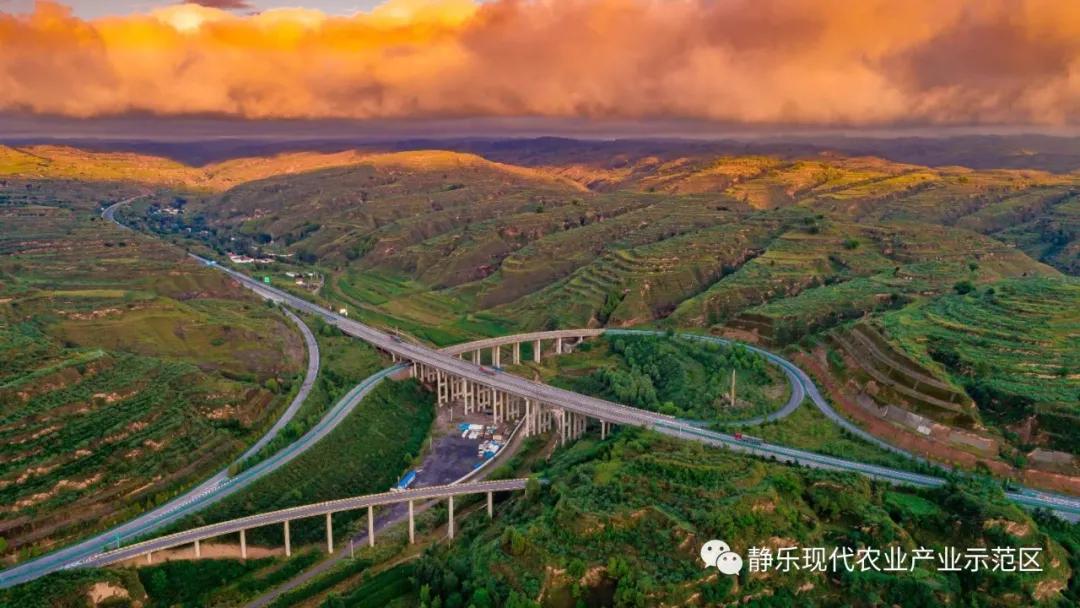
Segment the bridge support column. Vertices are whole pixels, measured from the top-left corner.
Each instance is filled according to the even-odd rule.
[[[332,514],[327,512],[326,516],[326,531],[327,549],[329,554],[333,554],[333,541],[332,518]]]
[[[196,560],[201,558],[201,551],[200,540],[196,539],[194,542],[194,552]]]
[[[445,374],[441,371],[437,371],[437,403],[440,407],[446,404],[449,397],[449,389],[445,381]]]
[[[473,351],[472,357],[474,365],[480,365],[481,363],[481,351],[479,350],[475,350],[477,351]]]
[[[533,350],[533,358],[534,362],[539,363],[541,360],[541,340],[538,339],[534,341]]]
[[[291,557],[291,550],[290,529],[288,519],[284,523],[284,537],[285,553],[286,557]]]
[[[493,492],[489,491],[487,494],[487,512],[489,516],[489,520],[493,518]]]
[[[374,517],[373,506],[368,505],[368,534],[369,546],[373,547],[375,544],[375,538]]]
[[[555,355],[559,355],[563,354],[563,342],[561,337],[555,339]]]
[[[146,553],[147,563],[150,564],[152,563],[152,552],[148,552]]]
[[[454,498],[452,495],[448,497],[448,536],[451,541],[454,537]]]
[[[521,346],[520,342],[515,342],[512,347],[512,359],[514,365],[520,365],[521,361],[521,357],[520,356],[521,352],[520,346]]]
[[[414,508],[414,504],[411,499],[408,503],[408,521],[409,543],[414,545],[415,541],[415,531]]]
[[[605,421],[601,420],[600,422],[601,436],[601,440],[602,440],[606,439],[607,431],[607,424],[609,424]]]
[[[246,561],[247,557],[246,531],[244,530],[240,530],[240,543],[241,559]]]
[[[495,367],[501,367],[501,348],[498,344],[492,347],[491,355],[492,357],[492,365]]]
[[[527,399],[525,401],[525,419],[524,436],[529,437],[533,435],[534,431],[533,425],[532,404],[531,400]]]

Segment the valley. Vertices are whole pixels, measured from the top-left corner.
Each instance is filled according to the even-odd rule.
[[[165,158],[50,147],[0,148],[0,209],[18,237],[2,245],[14,254],[0,266],[9,372],[2,393],[25,404],[10,424],[42,450],[12,452],[15,464],[46,453],[51,424],[79,433],[71,404],[82,394],[152,448],[165,431],[178,448],[222,440],[222,451],[183,470],[188,477],[155,474],[173,492],[235,456],[282,408],[299,377],[305,349],[276,307],[263,305],[215,270],[184,261],[184,248],[355,320],[434,347],[530,331],[583,327],[670,330],[731,338],[782,353],[810,373],[839,411],[880,439],[980,477],[932,490],[897,490],[847,474],[792,468],[628,428],[604,442],[589,436],[562,448],[528,444],[503,471],[551,481],[539,497],[507,500],[494,527],[466,518],[461,543],[439,546],[392,566],[403,547],[364,552],[371,575],[354,563],[320,585],[319,605],[408,578],[424,589],[386,597],[476,605],[525,605],[539,594],[547,606],[696,602],[746,594],[827,603],[861,588],[884,600],[1001,597],[1038,602],[1072,592],[1075,529],[1011,506],[1000,493],[1014,482],[1070,493],[1078,477],[1074,428],[1080,394],[1075,213],[1080,177],[1038,170],[931,167],[840,154],[639,156],[528,155],[525,142],[486,157],[469,151],[386,149],[232,159],[198,167]],[[655,412],[724,426],[777,411],[791,394],[781,372],[752,351],[667,337],[611,335],[579,344],[572,354],[506,368],[506,372]],[[759,577],[701,580],[700,569],[671,568],[683,558],[639,546],[639,539],[656,535],[693,548],[700,534],[749,538],[767,527],[778,537],[746,540],[747,546],[780,542],[1021,542],[1038,544],[1055,557],[1056,568],[1026,579],[968,581],[962,577],[821,580],[804,575],[775,587]],[[276,508],[384,489],[419,452],[431,422],[429,392],[411,381],[383,384],[315,448],[242,492],[174,525],[175,530]],[[262,452],[267,457],[313,427],[339,395],[389,362],[314,316],[305,316],[325,355],[319,382],[292,424]],[[851,436],[808,405],[751,432],[767,441],[833,456],[920,472],[933,470]],[[77,488],[78,468],[44,459],[38,475],[59,487],[58,513],[70,500],[108,500],[96,480]],[[728,475],[742,466],[744,476],[709,498],[739,510],[735,520],[687,507],[702,476]],[[129,593],[172,598],[193,573],[119,575]],[[245,598],[268,587],[254,580],[303,567],[272,557],[234,575],[253,578]],[[197,400],[216,421],[207,377],[235,422],[209,426],[180,405]],[[94,219],[104,204],[139,195],[115,214],[133,233]],[[961,505],[978,513],[971,530],[947,532]],[[834,484],[854,489],[844,505],[828,504],[819,490]],[[40,377],[60,384],[39,396],[15,390]],[[599,543],[619,560],[568,551],[584,542]],[[878,522],[856,540],[840,533],[849,521]],[[318,543],[320,526],[297,527],[296,543]],[[338,534],[350,534],[356,518],[340,517]],[[38,486],[12,479],[19,493],[41,492]],[[250,537],[255,544],[280,543],[273,533]],[[312,479],[342,457],[351,464]],[[726,401],[734,368],[738,401]],[[660,580],[634,574],[667,568]],[[143,383],[113,377],[121,368]],[[145,427],[135,412],[155,412]],[[73,532],[99,529],[73,522]],[[0,532],[23,548],[29,541]]]

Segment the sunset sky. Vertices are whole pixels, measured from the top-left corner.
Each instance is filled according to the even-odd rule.
[[[1068,0],[492,0],[483,3],[470,0],[203,0],[200,5],[147,0],[71,1],[67,4],[0,0],[0,113],[84,118],[127,116],[211,116],[244,119],[342,119],[389,120],[534,117],[581,120],[692,120],[719,124],[883,127],[958,125],[1030,125],[1071,127],[1080,122],[1080,2]]]

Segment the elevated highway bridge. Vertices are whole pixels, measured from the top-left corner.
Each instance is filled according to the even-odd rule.
[[[442,350],[412,343],[397,336],[355,321],[206,259],[192,255],[204,264],[217,266],[248,288],[266,298],[319,317],[348,334],[363,340],[411,366],[411,374],[436,388],[439,406],[456,401],[464,404],[466,413],[491,406],[495,419],[525,417],[525,436],[550,431],[556,431],[564,443],[583,434],[589,419],[598,420],[602,437],[612,423],[648,428],[662,434],[810,467],[858,473],[879,480],[922,487],[937,487],[946,484],[945,478],[822,455],[779,445],[744,442],[731,435],[709,430],[677,418],[583,395],[516,376],[481,364],[480,351],[490,348],[497,367],[503,347],[513,348],[512,361],[520,361],[520,343],[533,342],[533,358],[541,356],[543,343],[548,341],[550,351],[559,354],[565,344],[606,333],[626,333],[626,330],[583,329],[542,332],[488,339]],[[793,381],[792,389],[801,391],[835,422],[850,432],[885,449],[911,457],[916,457],[865,432],[833,411],[805,372],[775,354],[755,348],[780,365]],[[1080,519],[1080,498],[1021,487],[1005,495],[1025,507],[1047,509],[1073,520]]]

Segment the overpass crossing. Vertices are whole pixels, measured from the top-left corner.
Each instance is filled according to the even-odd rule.
[[[408,342],[397,336],[344,317],[309,301],[262,283],[248,276],[193,254],[188,254],[205,264],[216,266],[263,297],[319,317],[343,331],[411,364],[411,374],[436,388],[439,406],[455,401],[463,402],[467,412],[491,405],[497,418],[501,413],[508,418],[525,416],[525,436],[554,430],[562,443],[584,434],[587,419],[599,420],[602,438],[611,424],[626,425],[648,428],[663,434],[805,466],[857,473],[892,483],[929,487],[941,486],[947,481],[940,477],[852,461],[767,443],[751,444],[726,434],[702,428],[678,418],[583,395],[516,376],[481,364],[480,351],[491,347],[493,362],[501,360],[494,350],[515,345],[528,341],[534,342],[534,357],[541,352],[537,341],[553,342],[552,352],[557,354],[574,341],[606,333],[604,329],[562,330],[488,339],[442,350]],[[1080,498],[1023,488],[1005,494],[1012,500],[1027,507],[1048,509],[1073,520],[1080,519]],[[832,411],[809,377],[791,363],[781,359],[781,366],[826,414]],[[870,435],[833,412],[832,418],[846,429],[884,448],[908,456],[912,455]]]
[[[291,556],[290,521],[322,516],[326,523],[326,544],[329,554],[334,552],[332,517],[334,513],[367,508],[368,534],[369,544],[374,545],[374,507],[403,503],[409,503],[408,525],[410,542],[415,540],[414,502],[444,499],[448,501],[448,538],[454,538],[454,497],[486,493],[488,515],[493,517],[493,495],[497,492],[524,491],[528,480],[523,478],[505,480],[472,482],[419,488],[346,498],[288,508],[244,517],[199,527],[102,552],[68,565],[67,568],[86,567],[101,567],[141,557],[152,563],[153,553],[182,546],[193,545],[196,558],[200,557],[200,543],[205,540],[239,532],[241,557],[246,559],[246,530],[277,524],[283,524],[285,553]]]

